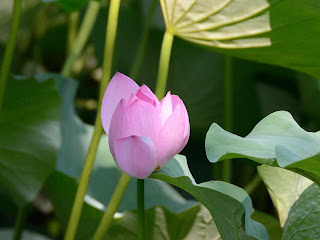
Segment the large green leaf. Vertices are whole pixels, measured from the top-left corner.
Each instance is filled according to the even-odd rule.
[[[203,205],[199,204],[179,213],[170,212],[165,207],[157,207],[150,209],[145,212],[146,220],[146,239],[151,240],[219,240],[221,239],[211,215]],[[129,240],[136,240],[138,236],[137,217],[136,211],[130,211],[120,215],[115,221],[108,233],[108,239],[116,240],[120,240],[124,239]]]
[[[282,240],[287,240],[316,239],[320,239],[320,221],[319,223],[320,215],[320,190],[317,185],[313,184],[303,192],[298,200],[294,204],[290,210],[284,229],[284,234]]]
[[[257,124],[250,134],[243,138],[234,134],[228,132],[224,130],[216,124],[212,124],[207,134],[206,141],[206,151],[208,158],[211,162],[216,162],[222,160],[242,157],[247,158],[266,165],[279,166],[296,172],[309,178],[320,186],[320,133],[307,132],[298,125],[293,118],[290,113],[283,111],[278,111],[267,116]]]
[[[213,218],[221,236],[224,239],[269,239],[267,231],[264,226],[256,222],[251,219],[252,207],[252,203],[250,198],[244,190],[231,184],[218,181],[211,181],[198,184],[195,181],[189,170],[185,156],[178,155],[168,163],[165,168],[157,172],[153,173],[150,177],[155,179],[159,179],[182,189],[194,196],[199,201],[209,210]]]
[[[287,219],[289,211],[292,206],[296,200],[300,197],[301,193],[313,183],[312,181],[296,173],[289,171],[285,169],[264,165],[258,167],[258,172],[261,178],[267,187],[269,193],[274,205],[277,209],[279,215],[279,219],[282,227],[283,227]]]
[[[17,205],[21,206],[33,200],[41,188],[45,180],[54,169],[56,159],[60,145],[60,98],[54,81],[38,81],[34,78],[17,80],[19,79],[13,77],[9,79],[5,95],[4,104],[0,117],[0,186],[10,195]]]
[[[299,0],[295,1],[287,0],[192,0],[160,0],[167,29],[183,39],[215,49],[219,51],[243,58],[286,67],[306,72],[312,75],[319,77],[320,73],[318,60],[320,57],[319,51],[313,51],[319,47],[320,33],[320,26],[319,22],[320,18],[320,5],[313,0]]]

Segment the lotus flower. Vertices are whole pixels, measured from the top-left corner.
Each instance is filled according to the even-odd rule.
[[[150,176],[153,171],[161,169],[178,153],[184,148],[189,138],[190,132],[190,127],[188,115],[185,105],[177,95],[173,95],[169,92],[160,102],[152,91],[145,85],[139,86],[130,78],[120,73],[116,73],[109,83],[104,95],[101,108],[101,118],[103,127],[108,137],[110,150],[119,168],[131,177],[142,179]]]

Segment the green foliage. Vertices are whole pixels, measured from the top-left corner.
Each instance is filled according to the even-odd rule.
[[[20,79],[13,77],[9,79],[3,107],[0,117],[0,163],[1,167],[0,176],[0,185],[14,200],[17,205],[22,206],[34,200],[48,176],[53,172],[60,143],[60,99],[55,82],[53,80],[43,81],[38,81],[34,78],[26,79]]]
[[[226,131],[216,124],[213,124],[208,131],[206,139],[206,150],[208,158],[211,162],[215,162],[226,159],[244,157],[250,159],[259,163],[274,166],[279,166],[299,173],[309,178],[319,185],[320,183],[320,163],[319,159],[320,147],[320,133],[307,132],[300,127],[289,113],[284,111],[280,111],[269,115],[256,125],[250,134],[243,138]]]
[[[251,219],[252,207],[252,203],[250,198],[244,190],[228,183],[216,181],[205,182],[200,184],[197,184],[191,174],[184,156],[178,155],[168,163],[164,169],[154,173],[149,177],[159,179],[182,189],[191,194],[209,210],[223,239],[269,239],[268,234],[264,226],[256,222]]]
[[[282,238],[283,232],[281,227],[279,221],[272,216],[268,214],[255,210],[254,211],[252,215],[252,219],[261,223],[267,228],[269,234],[269,238],[272,240],[279,240]]]
[[[296,200],[300,197],[301,193],[313,183],[312,181],[296,173],[294,173],[285,169],[264,165],[258,167],[258,172],[261,178],[267,187],[271,198],[278,212],[281,225],[283,227],[287,219],[289,211]]]
[[[85,7],[89,0],[41,0],[44,2],[53,2],[59,6],[62,9],[67,12],[79,11]]]
[[[199,204],[179,213],[170,212],[165,207],[157,207],[149,209],[145,212],[146,218],[146,239],[151,240],[193,240],[195,239],[204,240],[208,239],[213,240],[221,240],[220,236],[215,224],[208,210],[202,205]],[[108,238],[115,240],[119,240],[123,239],[130,240],[136,240],[138,235],[136,219],[137,217],[136,211],[129,211],[131,212],[126,212],[120,217],[116,219],[108,234]]]
[[[226,0],[204,0],[187,1],[179,0],[175,1],[161,0],[162,9],[167,28],[174,32],[178,36],[186,40],[209,47],[220,52],[247,59],[286,67],[305,72],[317,77],[320,77],[319,67],[316,63],[320,56],[314,49],[317,49],[320,36],[319,19],[320,6],[313,0],[294,1],[288,0],[259,0],[255,1],[241,0],[226,1]]]
[[[310,239],[320,239],[320,226],[319,222],[320,214],[320,190],[318,186],[313,184],[305,190],[301,195],[299,199],[295,202],[290,210],[286,223],[284,227],[284,234],[282,240],[286,240],[291,239],[291,240]]]

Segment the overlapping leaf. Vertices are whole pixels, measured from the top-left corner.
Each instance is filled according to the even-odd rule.
[[[261,223],[267,228],[269,235],[270,239],[273,240],[279,240],[281,239],[283,234],[282,229],[278,220],[276,219],[271,215],[255,210],[254,211],[252,215],[252,219]]]
[[[150,209],[145,212],[146,220],[146,239],[151,240],[165,240],[163,239],[172,240],[219,240],[221,239],[211,215],[203,205],[199,204],[179,213],[171,212],[162,207],[157,207]],[[138,236],[137,217],[136,211],[130,211],[120,215],[120,217],[116,218],[114,225],[110,229],[108,235],[108,239],[119,240],[123,239],[130,240],[136,240]]]
[[[278,212],[281,225],[283,227],[287,219],[289,211],[292,206],[306,188],[307,188],[314,182],[296,173],[289,171],[285,169],[263,165],[258,167],[258,171],[260,176],[267,187],[271,198]]]
[[[206,141],[206,151],[208,158],[211,162],[216,162],[225,159],[240,158],[244,157],[266,165],[279,166],[296,172],[307,177],[319,185],[320,181],[320,133],[307,132],[299,126],[288,112],[283,111],[279,111],[269,115],[259,122],[249,135],[243,138],[224,130],[216,124],[212,124],[207,134]]]
[[[312,0],[299,0],[297,1],[285,0],[175,0],[160,0],[163,14],[167,29],[183,39],[215,49],[219,51],[243,58],[286,67],[303,71],[318,77],[320,76],[319,63],[320,53],[313,50],[318,48],[319,44],[320,34],[319,22],[320,18],[320,6]]]
[[[168,163],[165,168],[157,172],[153,173],[150,177],[155,179],[159,179],[182,189],[191,194],[209,210],[213,218],[221,236],[224,239],[269,239],[267,231],[263,225],[254,221],[251,219],[252,207],[252,203],[250,198],[244,190],[231,184],[218,181],[212,181],[199,184],[196,183],[189,170],[185,157],[180,155],[178,155]]]
[[[55,162],[60,144],[60,99],[55,82],[53,80],[45,81],[38,81],[34,78],[19,80],[15,78],[9,78],[8,85],[5,95],[4,104],[0,117],[0,186],[9,194],[16,203],[21,206],[33,200],[36,196],[50,173],[54,171]]]
[[[320,214],[320,190],[318,186],[313,184],[303,192],[300,197],[294,204],[290,210],[284,229],[284,234],[282,240],[316,239],[320,239],[320,226],[319,222]]]

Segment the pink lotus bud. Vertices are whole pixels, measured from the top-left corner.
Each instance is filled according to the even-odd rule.
[[[116,162],[120,169],[130,176],[142,179],[147,177],[154,171],[163,168],[167,163],[171,159],[185,147],[189,138],[190,132],[190,127],[188,115],[185,105],[177,95],[173,95],[169,92],[160,102],[151,90],[145,85],[139,86],[130,78],[120,73],[116,73],[109,83],[104,95],[101,108],[101,116],[103,127],[109,138],[109,144],[110,150]]]

